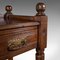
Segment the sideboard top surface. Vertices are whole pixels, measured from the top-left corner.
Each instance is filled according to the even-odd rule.
[[[1,16],[0,19],[0,30],[3,30],[15,28],[27,27],[32,26],[36,26],[40,24],[37,22],[29,22],[23,23],[25,22],[21,23],[8,24],[5,22],[3,16]]]

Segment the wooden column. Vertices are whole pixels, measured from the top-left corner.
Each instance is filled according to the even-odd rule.
[[[44,50],[46,47],[47,42],[46,44],[47,40],[47,17],[44,12],[46,7],[44,3],[39,3],[36,5],[36,9],[37,13],[35,17],[35,20],[39,22],[40,24],[41,25],[36,28],[38,28],[37,32],[38,36],[37,37],[37,41],[36,54],[36,60],[44,60],[45,59]]]

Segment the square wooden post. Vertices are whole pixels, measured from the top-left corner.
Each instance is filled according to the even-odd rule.
[[[37,27],[38,31],[37,29],[37,41],[36,54],[36,60],[44,60],[45,59],[44,55],[45,57],[44,52],[45,47],[46,49],[47,41],[47,17],[44,12],[46,7],[44,3],[38,3],[36,6],[36,11],[38,12],[35,17],[35,20],[39,22],[40,24],[41,25]]]

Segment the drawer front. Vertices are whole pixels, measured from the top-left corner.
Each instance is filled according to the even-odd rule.
[[[25,31],[24,31],[20,33],[18,33],[14,35],[15,34],[9,35],[7,36],[10,37],[6,39],[8,39],[8,50],[15,50],[23,47],[32,42],[36,41],[37,40],[36,37],[36,30],[32,30],[28,31],[29,30]]]
[[[13,51],[24,47],[25,46],[30,43],[33,42],[37,41],[37,28],[35,27],[27,27],[25,28],[13,29],[5,31],[4,32],[4,33],[0,35],[3,36],[4,35],[5,40],[6,38],[7,45],[5,51],[7,48],[7,51],[12,51],[13,49]],[[4,50],[4,47],[2,47],[3,48]],[[3,44],[1,45],[3,46]],[[3,39],[3,41],[4,41],[4,40]],[[0,42],[1,42],[1,41],[0,40]],[[0,50],[0,52],[1,52],[1,51]]]

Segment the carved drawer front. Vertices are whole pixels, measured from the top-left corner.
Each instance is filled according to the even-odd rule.
[[[9,51],[16,50],[22,48],[28,44],[30,44],[36,41],[37,41],[37,31],[36,27],[31,28],[33,27],[28,28],[30,29],[26,28],[21,28],[14,30],[16,29],[12,29],[12,31],[10,30],[5,34],[4,34],[7,41],[7,46],[8,44],[7,49]],[[20,31],[19,32],[19,30],[20,30]],[[15,32],[14,33],[14,31],[15,31]],[[12,32],[12,33],[11,34],[11,32]],[[7,34],[8,33],[10,34]]]

